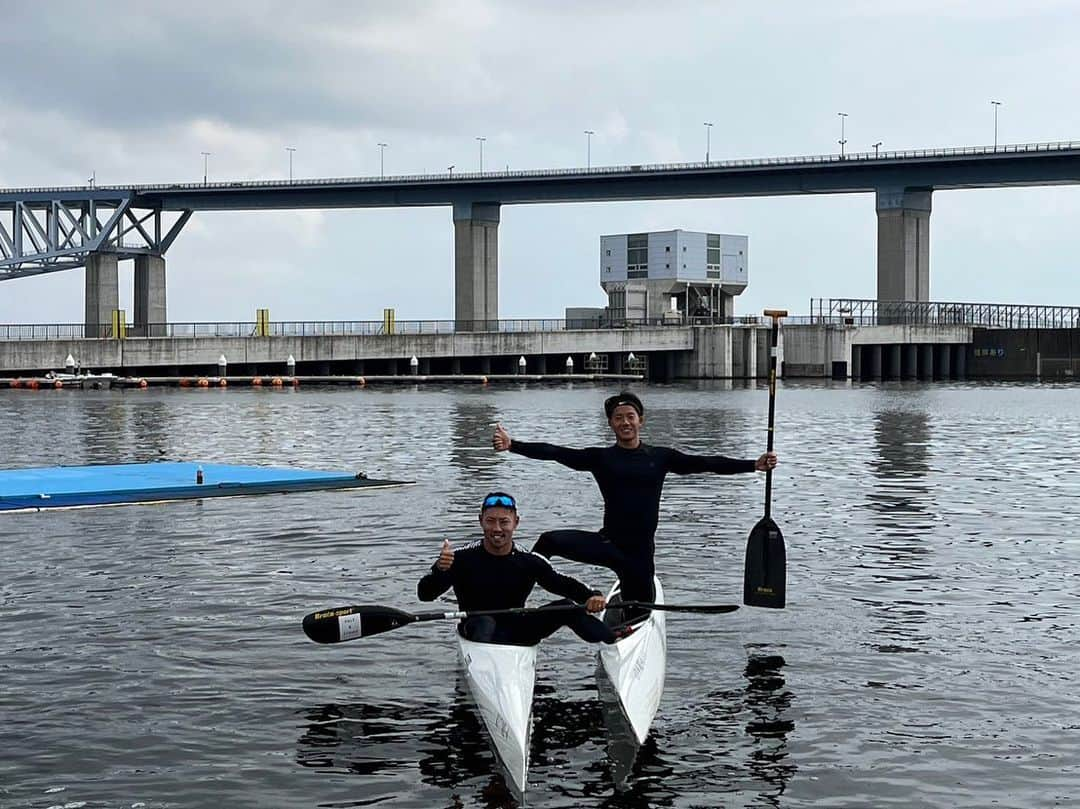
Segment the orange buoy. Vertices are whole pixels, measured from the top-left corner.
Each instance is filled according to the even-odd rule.
[[[20,379],[16,378],[16,379],[11,380],[10,385],[11,388],[18,388],[22,387],[22,383]]]
[[[357,378],[357,385],[361,387],[365,387],[366,385],[366,381],[365,377],[361,376]]]
[[[487,385],[488,383],[488,379],[486,375],[485,376],[481,376],[481,377],[480,381],[482,385]]]
[[[209,387],[209,380],[206,378],[199,378],[197,382],[198,387],[205,388]]]
[[[283,384],[283,380],[279,377],[274,377],[271,381],[271,385],[277,387],[281,387]]]
[[[251,380],[251,386],[263,386],[263,381],[261,377],[253,377]]]
[[[292,382],[292,386],[295,387],[299,387],[300,385],[300,381],[297,377],[293,377]]]
[[[227,387],[227,379],[225,378],[220,378],[218,381],[218,386],[221,387]]]
[[[181,377],[178,383],[180,387],[190,387],[190,379],[183,377]]]
[[[142,377],[139,381],[138,386],[141,389],[145,389],[148,387],[148,383],[146,379]]]
[[[32,378],[27,384],[28,388],[36,390],[40,387],[38,380]]]
[[[63,382],[60,380],[55,380],[53,384],[54,389],[61,389],[63,386]]]

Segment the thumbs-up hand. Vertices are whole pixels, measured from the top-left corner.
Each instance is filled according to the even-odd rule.
[[[439,557],[436,563],[436,568],[441,571],[449,570],[453,563],[454,553],[448,540],[444,540]]]
[[[509,449],[511,445],[511,439],[509,433],[503,428],[501,424],[496,424],[492,440],[493,448],[497,451],[505,451]]]

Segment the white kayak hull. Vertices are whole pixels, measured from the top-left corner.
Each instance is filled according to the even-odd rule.
[[[665,682],[667,649],[665,613],[653,610],[643,621],[635,625],[635,632],[612,645],[604,645],[599,652],[600,666],[611,685],[623,715],[638,744],[643,744],[647,737],[661,699]],[[660,580],[654,578],[655,603],[665,603]],[[608,600],[620,593],[617,582],[608,595]]]
[[[532,708],[535,677],[536,647],[471,642],[457,635],[466,683],[479,711],[497,757],[518,791],[524,793],[527,781],[532,724]]]

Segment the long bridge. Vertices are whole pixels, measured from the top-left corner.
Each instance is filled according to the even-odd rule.
[[[1080,141],[666,164],[648,164],[578,169],[429,174],[404,176],[110,186],[20,188],[0,190],[0,280],[85,267],[86,327],[90,331],[110,322],[118,303],[117,261],[135,259],[135,329],[166,322],[165,254],[194,212],[450,206],[455,229],[455,318],[459,323],[498,321],[498,233],[501,205],[743,197],[806,194],[874,193],[877,216],[877,298],[884,301],[927,301],[929,297],[929,226],[933,191],[1080,183]]]

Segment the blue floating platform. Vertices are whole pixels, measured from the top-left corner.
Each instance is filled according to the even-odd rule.
[[[35,510],[99,506],[317,490],[375,488],[406,485],[404,481],[368,479],[364,473],[348,473],[269,467],[190,462],[154,462],[110,465],[68,466],[0,470],[0,511]],[[201,468],[202,483],[197,480]]]

